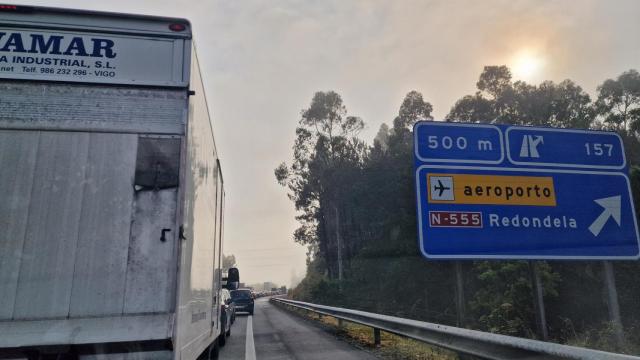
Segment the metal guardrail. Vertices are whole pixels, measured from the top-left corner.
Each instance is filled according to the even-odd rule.
[[[613,353],[535,340],[527,339],[472,330],[367,312],[327,306],[279,298],[271,298],[274,303],[329,316],[355,323],[368,326],[373,328],[377,344],[379,344],[379,334],[380,330],[421,341],[460,353],[487,359],[505,360],[522,359],[530,360],[537,359],[582,359],[605,360],[640,359],[640,357]]]

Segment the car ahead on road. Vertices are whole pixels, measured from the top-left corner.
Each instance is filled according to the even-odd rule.
[[[221,324],[221,332],[219,338],[219,345],[223,347],[226,343],[226,337],[231,336],[231,327],[235,319],[235,308],[233,300],[228,289],[221,289],[221,316],[220,320]]]
[[[254,297],[250,289],[239,289],[231,291],[231,297],[235,305],[236,311],[242,311],[247,312],[253,316],[254,310]]]

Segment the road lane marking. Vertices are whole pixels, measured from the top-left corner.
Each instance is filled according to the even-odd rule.
[[[249,315],[247,322],[246,336],[245,349],[245,360],[256,360],[256,357],[254,341],[252,321],[252,315]]]

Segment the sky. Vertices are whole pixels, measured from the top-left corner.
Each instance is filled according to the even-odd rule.
[[[441,120],[458,98],[474,92],[477,79],[484,65],[506,65],[512,68],[515,78],[529,82],[573,80],[593,96],[599,83],[631,68],[640,69],[640,20],[640,0],[599,1],[589,0],[544,1],[540,0],[431,1],[427,0],[336,0],[314,1],[273,0],[113,0],[97,2],[84,0],[14,1],[13,3],[169,16],[184,17],[192,22],[224,175],[226,191],[225,254],[235,254],[243,283],[257,283],[267,281],[288,285],[304,276],[306,249],[292,242],[292,232],[296,229],[295,211],[283,188],[276,183],[272,170],[282,161],[290,162],[295,129],[302,109],[308,106],[315,91],[333,90],[341,94],[350,115],[362,116],[368,126],[360,135],[370,143],[382,123],[392,121],[405,94],[416,89],[434,106],[434,117]]]

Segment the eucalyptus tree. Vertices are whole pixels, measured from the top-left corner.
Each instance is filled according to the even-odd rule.
[[[348,200],[353,182],[360,172],[367,150],[365,143],[357,137],[364,126],[364,121],[359,117],[347,115],[347,110],[340,95],[333,91],[315,93],[308,108],[301,111],[301,116],[296,129],[296,137],[293,148],[293,161],[290,166],[283,162],[275,170],[275,176],[279,183],[289,189],[289,197],[294,203],[300,214],[296,217],[301,226],[294,232],[294,241],[307,245],[317,245],[318,255],[324,257],[330,277],[335,278],[340,277],[342,264],[340,260],[344,240],[341,234],[341,215],[348,214],[350,205]]]
[[[568,128],[590,128],[595,118],[595,113],[589,95],[579,86],[572,81],[567,79],[559,83],[545,81],[538,85],[529,84],[523,81],[517,81],[513,82],[510,70],[504,66],[486,66],[480,76],[476,86],[478,90],[474,95],[465,95],[455,103],[445,119],[452,121],[481,122],[503,124],[550,126]]]
[[[603,117],[605,123],[612,126],[616,130],[632,130],[636,132],[640,132],[640,73],[634,69],[623,72],[615,79],[606,79],[597,89],[598,93],[598,97],[595,103],[595,107],[598,114]]]

